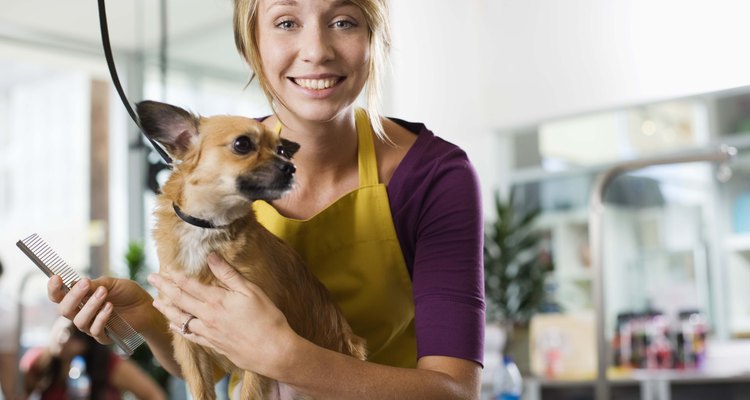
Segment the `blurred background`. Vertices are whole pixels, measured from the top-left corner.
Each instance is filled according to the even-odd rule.
[[[472,0],[461,2],[407,0],[390,2],[393,37],[392,65],[385,85],[385,115],[424,123],[438,135],[464,148],[480,174],[488,228],[488,345],[483,389],[488,398],[497,390],[502,354],[513,354],[522,376],[525,399],[593,398],[596,384],[603,379],[612,387],[612,398],[744,398],[750,385],[750,294],[750,158],[750,56],[746,41],[750,3],[742,0],[568,0]],[[0,257],[5,271],[0,280],[0,294],[8,321],[18,321],[21,351],[47,343],[55,312],[45,295],[45,278],[16,247],[15,242],[37,232],[74,268],[92,276],[107,274],[138,279],[157,267],[149,232],[155,189],[165,173],[158,157],[143,140],[114,92],[102,52],[96,1],[0,0]],[[262,116],[270,111],[256,83],[246,86],[250,73],[234,50],[230,0],[120,0],[107,3],[114,56],[128,98],[168,101],[204,115],[223,113]],[[736,147],[738,154],[730,165],[698,161],[639,169],[620,176],[606,189],[602,237],[590,238],[590,200],[596,177],[621,163],[713,151],[723,144]],[[522,249],[538,262],[501,264],[493,245],[502,241],[491,227],[510,222],[505,211],[532,216],[530,225],[514,227],[531,232],[532,246]],[[607,340],[606,377],[597,376],[597,336]],[[592,265],[592,245],[604,248],[601,265]],[[597,285],[603,285],[603,301],[594,294]],[[598,306],[605,320],[596,323]],[[185,396],[176,388],[171,397]]]

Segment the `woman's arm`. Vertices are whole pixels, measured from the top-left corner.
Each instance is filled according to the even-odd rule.
[[[479,399],[480,393],[481,367],[474,362],[451,357],[427,356],[420,359],[416,369],[399,368],[361,361],[317,346],[299,337],[297,344],[289,347],[288,353],[280,358],[288,360],[287,366],[280,366],[277,379],[291,385],[301,392],[316,398],[342,399]]]
[[[112,373],[111,382],[118,390],[130,392],[139,400],[166,400],[166,395],[159,385],[148,375],[133,362],[129,360],[122,360],[115,365]]]
[[[19,369],[23,375],[23,398],[31,397],[35,393],[41,393],[49,386],[51,375],[50,366],[53,358],[48,348],[34,347],[27,350],[22,357],[20,361]]]
[[[178,326],[189,313],[197,317],[190,322],[190,333],[183,335],[189,340],[211,348],[226,356],[240,368],[253,371],[291,385],[301,392],[322,398],[363,399],[411,398],[450,399],[475,399],[479,397],[481,367],[474,362],[448,357],[427,356],[419,360],[417,369],[403,369],[366,362],[319,347],[297,335],[289,326],[284,316],[257,286],[245,280],[231,267],[213,254],[209,259],[209,266],[214,275],[223,283],[224,287],[206,286],[195,280],[174,274],[169,278],[156,274],[149,276],[150,281],[169,301],[169,305],[158,301],[154,304],[169,318],[171,330],[179,332]]]
[[[78,281],[70,291],[66,293],[62,290],[63,284],[60,276],[51,276],[47,286],[49,299],[58,304],[59,314],[73,321],[77,328],[104,344],[112,343],[104,332],[104,327],[114,309],[137,331],[143,335],[152,352],[166,370],[176,376],[180,376],[180,369],[173,356],[173,352],[167,319],[152,305],[153,298],[135,282],[130,280],[107,277],[90,280],[85,278]],[[83,307],[79,310],[78,305],[84,303]]]

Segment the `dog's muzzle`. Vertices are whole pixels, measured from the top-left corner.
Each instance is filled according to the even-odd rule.
[[[283,162],[283,163],[280,167],[282,173],[289,175],[293,175],[296,171],[296,167],[290,162]]]
[[[278,199],[286,192],[291,189],[294,181],[294,175],[296,171],[294,164],[286,160],[276,159],[262,167],[256,168],[248,174],[238,179],[237,183],[239,191],[252,200],[265,200],[270,201]]]

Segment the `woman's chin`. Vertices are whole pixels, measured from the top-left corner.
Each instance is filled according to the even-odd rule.
[[[341,113],[349,109],[352,105],[354,101],[308,100],[306,101],[295,101],[288,103],[288,107],[296,117],[306,121],[318,123],[325,123],[334,120],[341,115]]]

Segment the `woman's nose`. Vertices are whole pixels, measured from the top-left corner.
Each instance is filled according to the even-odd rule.
[[[303,35],[300,52],[304,61],[312,63],[322,63],[335,57],[331,40],[325,27],[312,27],[305,30],[302,35]]]

